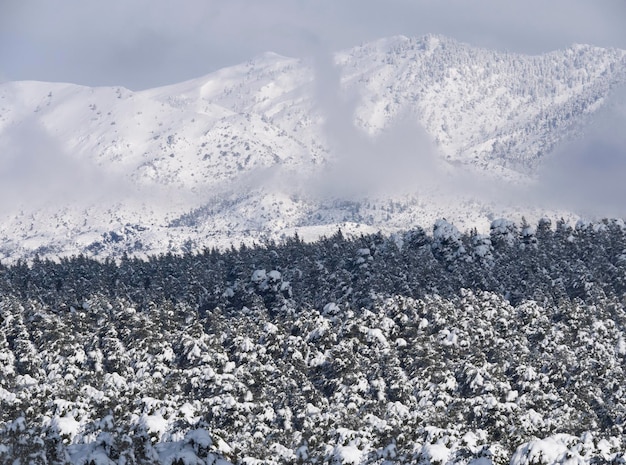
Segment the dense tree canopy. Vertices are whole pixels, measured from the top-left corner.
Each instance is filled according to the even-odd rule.
[[[462,234],[451,224],[438,220],[431,235],[420,229],[387,238],[381,234],[348,238],[340,232],[311,244],[294,237],[284,242],[180,256],[166,255],[143,260],[124,257],[118,262],[75,257],[57,262],[37,260],[0,267],[0,463],[115,464],[304,463],[505,463],[624,462],[626,322],[626,228],[620,220],[575,226],[542,221],[535,227],[494,220],[490,235]]]

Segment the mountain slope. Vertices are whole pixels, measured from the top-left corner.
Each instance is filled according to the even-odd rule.
[[[91,88],[66,84],[19,82],[0,84],[0,150],[4,152],[0,239],[5,257],[18,257],[33,253],[108,253],[128,249],[150,251],[178,250],[183,242],[193,246],[229,244],[246,238],[275,237],[299,230],[313,236],[342,224],[348,228],[401,229],[442,216],[458,219],[462,226],[486,225],[493,214],[511,213],[511,208],[491,204],[490,195],[471,187],[503,179],[517,182],[525,179],[555,147],[582,132],[594,114],[611,100],[612,90],[626,82],[626,52],[580,45],[540,56],[525,56],[477,49],[437,35],[419,38],[393,37],[334,54],[333,59],[298,60],[271,54],[183,83],[136,93],[122,88]],[[459,192],[449,187],[470,184]],[[122,240],[110,242],[110,232]]]

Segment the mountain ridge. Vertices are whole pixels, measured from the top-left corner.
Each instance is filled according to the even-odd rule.
[[[51,245],[55,253],[83,253],[106,234],[131,226],[140,231],[146,251],[162,252],[190,239],[199,246],[260,237],[275,237],[306,228],[329,230],[344,222],[365,228],[395,230],[433,222],[439,215],[460,219],[462,228],[488,224],[487,216],[515,214],[515,208],[497,206],[482,194],[462,192],[463,203],[480,205],[466,210],[432,192],[452,190],[466,171],[478,177],[472,184],[490,184],[492,179],[527,183],[549,153],[566,141],[580,136],[598,111],[611,100],[613,90],[626,82],[626,51],[582,45],[535,56],[489,51],[432,34],[420,38],[394,37],[371,42],[328,56],[324,53],[314,59],[294,59],[267,52],[244,63],[177,84],[134,92],[122,87],[88,87],[69,84],[22,82],[0,84],[0,147],[10,157],[2,172],[19,167],[24,178],[12,179],[4,191],[6,220],[0,229],[4,258],[24,256]],[[28,202],[54,204],[64,184],[78,186],[81,201],[61,208],[32,208]],[[363,204],[383,205],[399,201],[408,215],[376,212]],[[200,210],[214,215],[200,215],[194,224],[177,229],[178,219]],[[20,161],[23,157],[36,166],[41,176],[33,181]],[[525,208],[527,215],[554,214],[555,209]],[[426,187],[415,193],[411,173]],[[36,153],[49,151],[48,161],[41,162]],[[54,220],[65,210],[68,221]],[[390,186],[401,188],[399,194],[387,192]]]

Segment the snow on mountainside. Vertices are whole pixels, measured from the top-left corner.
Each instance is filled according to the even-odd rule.
[[[460,227],[480,225],[503,209],[487,200],[448,192],[467,169],[490,179],[524,180],[558,144],[576,136],[611,98],[611,91],[626,82],[626,51],[580,45],[536,57],[481,50],[437,35],[420,38],[393,37],[334,54],[334,61],[293,59],[267,53],[246,63],[178,84],[134,93],[124,88],[91,88],[68,84],[11,81],[0,85],[0,149],[3,153],[0,240],[4,256],[14,258],[33,254],[152,252],[234,243],[246,238],[278,237],[298,231],[305,236],[329,232],[339,224],[350,230],[364,228],[390,230],[430,223],[440,215],[460,222]]]

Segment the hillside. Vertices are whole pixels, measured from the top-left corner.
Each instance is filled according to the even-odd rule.
[[[177,251],[209,245],[227,246],[245,240],[292,235],[296,230],[308,239],[333,230],[338,224],[351,231],[402,230],[446,216],[462,227],[487,229],[491,218],[499,216],[538,218],[546,214],[556,217],[572,214],[538,205],[523,206],[523,214],[500,199],[499,186],[532,182],[534,171],[554,149],[584,133],[598,111],[613,102],[613,91],[626,82],[626,52],[581,45],[535,57],[482,50],[437,35],[419,38],[393,37],[304,61],[268,53],[243,64],[172,86],[135,92],[122,88],[91,88],[68,84],[11,81],[0,85],[0,149],[3,153],[0,243],[4,259],[84,253],[88,255]],[[526,192],[511,197],[529,197]]]

